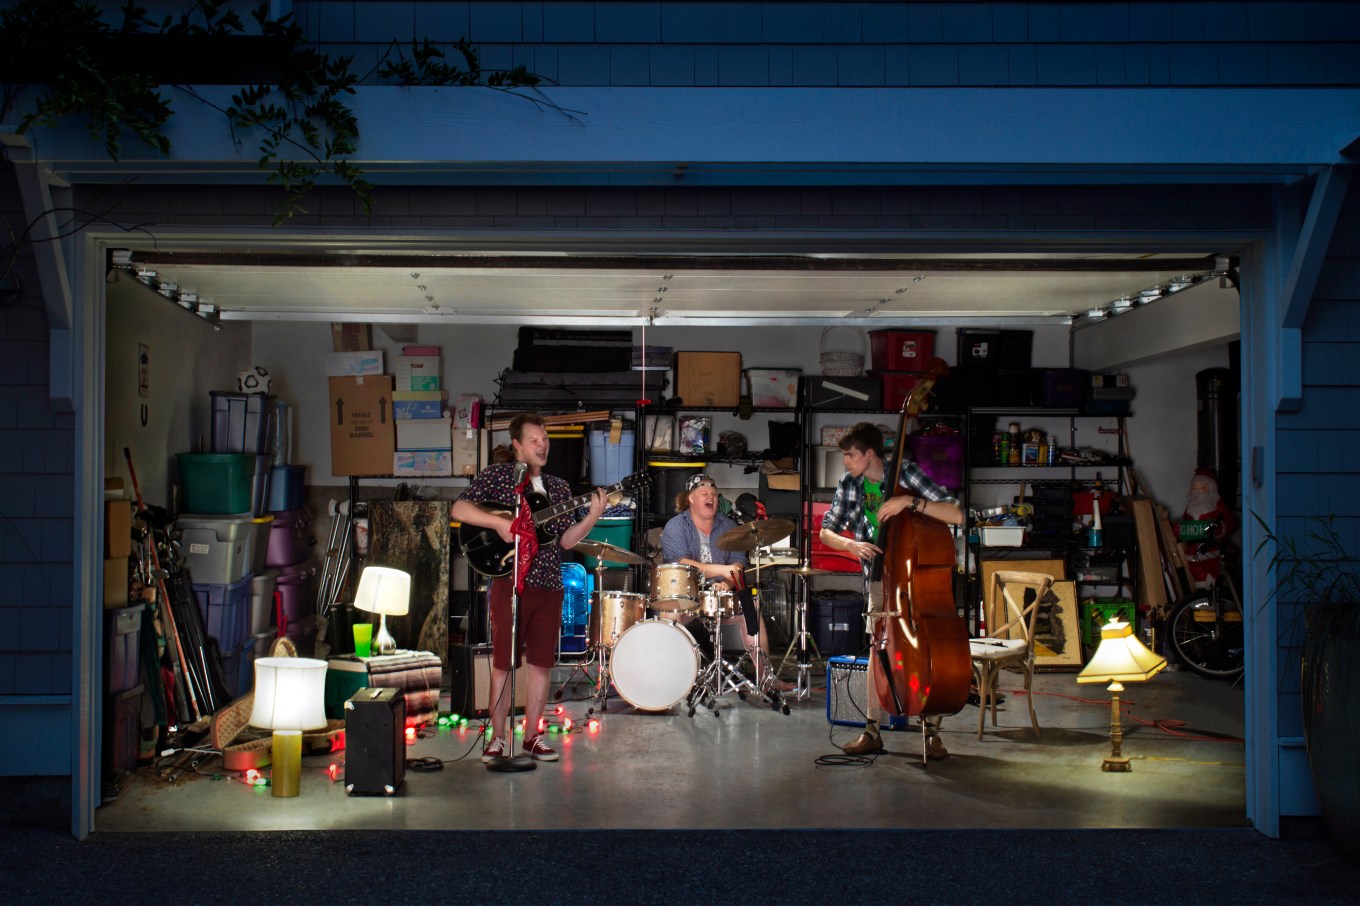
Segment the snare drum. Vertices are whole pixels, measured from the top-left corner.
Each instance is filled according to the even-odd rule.
[[[586,642],[589,649],[611,648],[625,631],[645,617],[646,597],[640,593],[608,591],[596,596],[588,621]]]
[[[731,590],[709,588],[703,590],[700,601],[699,609],[703,616],[725,620],[737,616],[740,612],[740,602]]]
[[[698,607],[700,586],[702,574],[699,569],[691,565],[676,563],[667,563],[655,567],[650,604],[654,609],[662,611],[689,611]]]
[[[700,658],[693,637],[680,625],[665,620],[649,619],[637,623],[625,631],[616,643],[610,664],[610,673],[615,689],[624,700],[639,710],[650,711],[664,711],[684,700],[692,688],[698,672]]]

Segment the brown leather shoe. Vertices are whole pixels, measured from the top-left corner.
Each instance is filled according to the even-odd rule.
[[[852,742],[842,746],[842,750],[849,755],[861,755],[876,754],[883,751],[883,745],[879,733],[866,730]]]
[[[926,745],[926,754],[929,759],[940,760],[947,758],[949,754],[941,739],[937,736],[927,736]]]

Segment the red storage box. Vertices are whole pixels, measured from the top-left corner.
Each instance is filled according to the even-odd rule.
[[[935,331],[914,331],[887,329],[870,331],[871,363],[873,369],[883,371],[923,371],[926,362],[934,356]]]
[[[918,385],[925,377],[925,372],[914,372],[871,371],[870,374],[879,378],[882,384],[882,405],[885,410],[900,410],[903,406],[910,391]]]
[[[849,573],[859,572],[861,568],[859,558],[838,550],[834,550],[821,543],[820,534],[823,517],[829,509],[830,503],[812,502],[811,506],[810,535],[810,561],[813,568]],[[809,522],[805,515],[805,525]]]

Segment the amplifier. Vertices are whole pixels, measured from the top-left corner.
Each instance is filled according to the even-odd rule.
[[[346,737],[345,790],[350,795],[392,795],[403,783],[405,770],[405,742],[404,738],[406,703],[404,694],[400,690],[390,687],[360,689],[344,704]]]
[[[827,659],[827,721],[834,725],[866,727],[865,713],[868,709],[865,700],[866,695],[865,676],[868,666],[867,657],[834,656]],[[879,728],[887,730],[897,730],[907,728],[907,718],[893,716]]]
[[[449,666],[450,674],[450,712],[464,716],[488,716],[489,709],[492,647],[488,645],[451,645],[450,650]],[[525,708],[528,679],[525,665],[523,661],[515,673],[515,709],[521,711]]]

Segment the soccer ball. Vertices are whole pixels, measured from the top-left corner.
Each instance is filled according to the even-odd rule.
[[[237,377],[237,391],[244,393],[269,393],[272,386],[272,379],[265,367],[254,365],[240,372]]]

